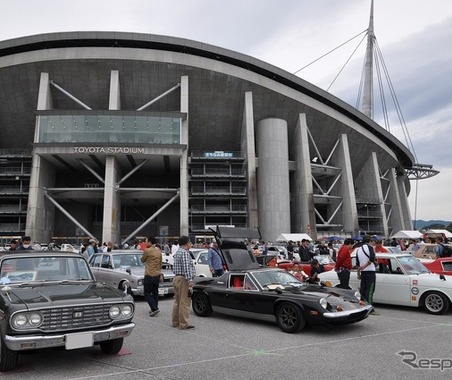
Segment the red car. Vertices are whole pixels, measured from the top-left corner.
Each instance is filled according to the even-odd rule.
[[[445,257],[441,258],[437,258],[436,260],[430,261],[422,261],[422,262],[427,269],[434,273],[442,274],[447,275],[452,275],[452,257]]]
[[[311,262],[303,262],[283,260],[278,260],[275,256],[275,258],[269,261],[267,265],[270,266],[276,266],[279,268],[284,269],[289,271],[293,270],[294,264],[298,264],[300,273],[302,271],[306,273],[307,276],[310,276],[311,272]],[[334,269],[335,263],[329,255],[318,255],[313,258],[318,260],[321,265],[323,265],[325,271],[328,271]]]

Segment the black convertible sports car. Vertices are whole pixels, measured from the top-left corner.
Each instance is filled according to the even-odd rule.
[[[196,315],[204,317],[210,315],[212,311],[224,314],[274,322],[285,332],[294,333],[302,330],[306,324],[348,324],[366,319],[373,306],[360,302],[360,294],[354,291],[301,282],[289,273],[281,269],[273,268],[261,268],[251,252],[247,239],[256,239],[260,238],[259,230],[255,229],[224,227],[218,227],[215,233],[227,272],[220,277],[197,279],[193,290],[192,301],[193,310]]]

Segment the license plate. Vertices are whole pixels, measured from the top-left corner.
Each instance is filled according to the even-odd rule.
[[[168,289],[166,288],[159,288],[159,292],[160,296],[162,294],[168,294]]]
[[[67,334],[66,337],[66,342],[65,346],[66,350],[76,349],[81,348],[89,347],[93,346],[94,343],[93,338],[93,334],[90,332],[82,332],[84,333],[79,333]]]

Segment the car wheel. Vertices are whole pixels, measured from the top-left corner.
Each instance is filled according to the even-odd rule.
[[[434,292],[430,292],[425,295],[422,302],[423,306],[428,313],[435,314],[442,314],[446,313],[449,307],[449,302],[448,298],[444,295],[440,293]]]
[[[291,303],[285,302],[278,306],[276,313],[276,318],[278,326],[285,332],[290,333],[294,333],[300,331],[305,327],[306,323],[302,310],[297,306]]]
[[[212,310],[209,298],[206,294],[202,293],[195,292],[192,296],[192,306],[193,310],[196,315],[201,317],[205,317],[209,316],[212,312]]]
[[[118,353],[121,349],[123,345],[124,338],[118,338],[112,340],[104,341],[100,342],[100,347],[102,351],[106,354],[113,355]]]
[[[118,288],[119,290],[124,291],[125,285],[125,281],[123,281],[119,284]],[[127,286],[127,294],[128,294],[132,296],[134,295],[132,291],[130,286]]]
[[[0,357],[0,371],[4,372],[13,370],[16,367],[18,354],[17,351],[10,350],[6,345],[3,338],[1,338]]]

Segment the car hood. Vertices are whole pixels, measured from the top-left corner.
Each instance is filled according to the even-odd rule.
[[[286,291],[291,292],[297,294],[301,294],[310,295],[314,297],[321,298],[326,298],[330,301],[333,301],[328,298],[346,299],[350,301],[358,302],[357,298],[354,296],[355,292],[354,290],[345,289],[328,287],[324,286],[314,285],[309,285],[305,287],[292,287],[286,288]]]
[[[72,302],[75,306],[77,304],[96,303],[108,301],[115,302],[120,302],[129,297],[119,290],[99,283],[91,283],[87,284],[56,284],[34,285],[23,287],[3,287],[0,291],[1,297],[11,304],[24,305],[30,308],[35,308],[40,306],[47,307],[57,307],[61,304],[66,306]]]
[[[114,271],[121,273],[128,273],[127,270],[130,269],[131,274],[136,277],[144,277],[144,267],[125,267],[123,268],[115,268]]]

